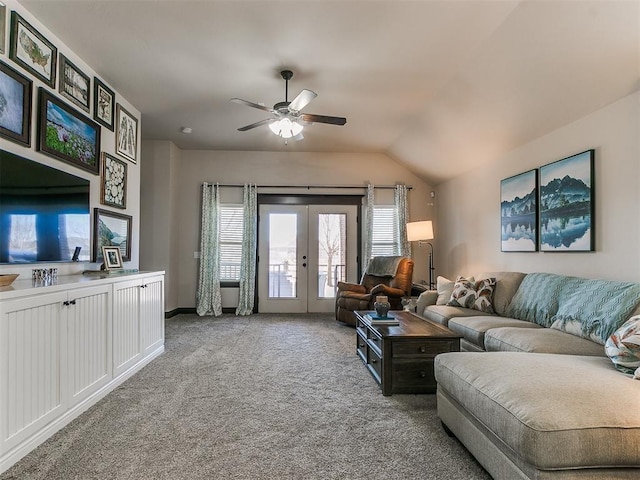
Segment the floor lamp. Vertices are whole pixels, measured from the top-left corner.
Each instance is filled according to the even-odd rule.
[[[434,271],[435,269],[433,261],[433,245],[426,241],[434,239],[432,221],[419,221],[415,222],[406,223],[408,241],[418,241],[420,247],[424,244],[428,245],[430,249],[428,260],[429,285],[429,289],[435,289],[436,287],[434,280]]]

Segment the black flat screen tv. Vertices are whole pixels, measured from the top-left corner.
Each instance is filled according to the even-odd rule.
[[[15,264],[53,262],[72,262],[77,247],[81,247],[77,261],[90,261],[90,181],[0,149],[0,264]]]

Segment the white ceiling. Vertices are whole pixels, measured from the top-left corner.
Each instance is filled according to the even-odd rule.
[[[423,0],[324,0],[202,1],[179,0],[19,0],[35,16],[142,113],[142,138],[170,140],[182,149],[339,152],[384,152],[399,161],[434,184],[497,158],[501,154],[598,109],[640,88],[640,0],[555,1]],[[319,95],[303,112],[347,117],[346,127],[314,124],[305,129],[305,140],[286,144],[264,127],[240,133],[237,128],[268,117],[269,113],[228,102],[233,96],[269,106],[284,100],[284,83],[278,72],[285,67],[295,71],[289,86],[289,100],[305,87]],[[179,132],[183,125],[194,129],[190,136]]]

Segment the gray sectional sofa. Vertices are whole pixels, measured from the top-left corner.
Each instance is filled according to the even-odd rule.
[[[496,278],[493,295],[493,313],[442,304],[448,292],[428,291],[419,296],[417,311],[423,317],[446,326],[461,335],[461,352],[442,354],[436,357],[437,401],[438,414],[445,427],[457,437],[495,479],[640,479],[640,381],[618,371],[605,353],[604,344],[609,335],[630,317],[640,313],[640,285],[540,273],[494,272],[480,275],[477,279]]]

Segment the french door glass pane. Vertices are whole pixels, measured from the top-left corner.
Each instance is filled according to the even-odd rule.
[[[334,298],[336,293],[337,285],[337,281],[345,281],[346,251],[346,214],[324,214],[320,213],[318,219],[318,298]]]
[[[297,214],[280,214],[270,213],[269,219],[269,298],[296,298],[297,294],[296,275],[297,247]]]

